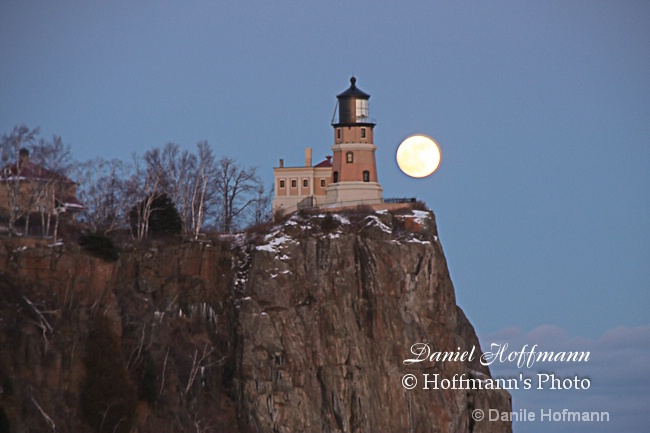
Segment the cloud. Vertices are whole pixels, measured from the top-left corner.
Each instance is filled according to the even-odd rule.
[[[530,368],[517,366],[516,362],[494,362],[490,367],[494,377],[518,377],[520,373],[534,381],[531,389],[510,390],[513,397],[513,410],[526,409],[539,413],[540,409],[610,412],[610,423],[527,422],[514,424],[514,432],[521,433],[543,431],[549,433],[590,431],[594,433],[601,432],[624,431],[628,433],[645,433],[647,426],[647,411],[650,406],[650,331],[650,325],[635,327],[618,326],[607,331],[598,338],[594,339],[570,335],[565,329],[552,325],[543,325],[527,332],[513,326],[479,338],[484,351],[507,344],[507,352],[520,351],[524,348],[528,352],[532,346],[537,345],[535,351],[560,352],[588,351],[590,355],[588,362],[537,362]],[[540,374],[553,374],[561,381],[568,378],[589,379],[589,389],[549,389],[549,383],[542,384],[544,389],[537,389]]]

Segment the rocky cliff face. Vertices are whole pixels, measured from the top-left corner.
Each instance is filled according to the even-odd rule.
[[[424,341],[437,351],[468,350],[479,345],[472,327],[456,304],[454,292],[432,214],[420,210],[400,215],[386,213],[294,217],[268,233],[227,238],[207,244],[157,245],[124,252],[116,263],[106,263],[85,253],[77,246],[21,248],[6,242],[0,253],[0,432],[86,431],[233,432],[511,432],[509,423],[471,421],[473,408],[510,410],[509,396],[504,390],[404,389],[402,381],[404,374],[479,377],[490,372],[475,362],[427,362],[404,365],[412,344]]]

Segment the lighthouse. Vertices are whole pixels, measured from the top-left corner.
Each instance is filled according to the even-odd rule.
[[[382,203],[382,189],[378,181],[375,154],[377,148],[374,142],[374,131],[375,123],[369,116],[369,102],[370,95],[364,92],[356,86],[356,77],[351,77],[349,88],[337,96],[337,104],[338,120],[331,122],[334,129],[334,144],[331,148],[333,153],[332,164],[332,178],[326,189],[326,204],[335,206],[370,205]]]
[[[285,166],[284,159],[280,159],[278,166],[274,168],[274,189],[273,212],[290,213],[297,210],[318,208],[332,209],[362,205],[375,205],[383,203],[382,196],[382,189],[378,181],[375,155],[376,147],[374,143],[374,122],[369,116],[368,102],[370,95],[356,87],[356,77],[351,77],[349,88],[337,96],[337,104],[332,124],[334,131],[334,144],[331,148],[332,154],[316,165],[312,165],[312,148],[305,148],[304,166]]]

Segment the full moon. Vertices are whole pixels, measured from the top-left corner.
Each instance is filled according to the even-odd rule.
[[[417,178],[422,178],[430,175],[438,168],[441,158],[441,153],[439,147],[435,141],[429,137],[424,135],[412,135],[404,140],[399,146],[396,154],[396,158],[398,165],[403,172],[409,176]]]

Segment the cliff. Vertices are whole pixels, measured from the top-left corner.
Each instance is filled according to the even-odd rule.
[[[88,254],[77,245],[22,247],[8,241],[0,247],[0,432],[90,432],[95,431],[180,432],[511,432],[509,423],[471,421],[473,408],[510,410],[510,397],[504,390],[405,389],[401,384],[404,374],[479,377],[490,373],[477,362],[427,362],[403,365],[413,343],[424,342],[441,351],[480,349],[473,328],[458,307],[432,212],[412,211],[400,215],[392,213],[296,216],[264,233],[222,237],[210,243],[156,244],[123,251],[118,261],[110,264]]]

